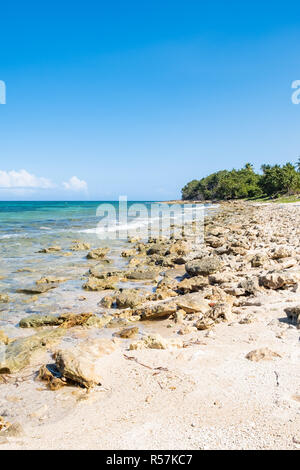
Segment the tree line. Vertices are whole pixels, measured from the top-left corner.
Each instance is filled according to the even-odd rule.
[[[224,200],[233,199],[266,197],[275,198],[284,195],[292,196],[291,195],[300,193],[300,157],[296,164],[288,163],[284,165],[271,165],[265,164],[261,166],[261,173],[255,173],[252,163],[247,163],[244,167],[238,170],[222,170],[211,174],[199,180],[193,180],[186,184],[182,190],[182,200]]]

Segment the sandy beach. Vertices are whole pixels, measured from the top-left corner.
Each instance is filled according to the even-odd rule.
[[[103,260],[110,257],[111,249],[83,246],[87,242],[82,236],[77,247],[83,255],[77,272],[81,287],[63,293],[64,280],[53,279],[56,273],[35,272],[35,279],[45,276],[49,279],[36,285],[51,285],[49,289],[20,294],[34,303],[34,296],[49,301],[51,295],[57,295],[61,309],[46,319],[45,310],[23,315],[14,338],[10,337],[11,327],[2,326],[0,340],[5,351],[0,368],[0,449],[269,449],[300,449],[300,363],[299,359],[300,289],[299,204],[263,204],[230,202],[221,204],[218,211],[205,218],[205,243],[196,245],[189,231],[176,239],[151,240],[147,243],[131,240],[114,253],[113,262],[106,264]],[[18,344],[16,364],[7,353],[14,343],[33,335],[47,338],[25,352],[24,343]],[[58,256],[55,250],[50,251],[44,256]],[[61,256],[63,263],[69,257]],[[61,277],[62,269],[55,277]]]

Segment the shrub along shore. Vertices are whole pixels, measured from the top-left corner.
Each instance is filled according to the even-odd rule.
[[[214,200],[247,199],[275,199],[284,196],[288,197],[300,195],[300,158],[297,164],[287,163],[284,165],[262,165],[260,174],[255,172],[252,164],[248,163],[242,168],[238,170],[222,170],[211,174],[199,180],[194,179],[185,185],[182,190],[182,200],[191,200],[195,201]]]

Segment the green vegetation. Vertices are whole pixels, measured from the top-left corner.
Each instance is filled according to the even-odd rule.
[[[284,165],[262,165],[260,174],[255,172],[252,164],[248,163],[241,169],[238,170],[234,169],[230,171],[224,170],[211,174],[206,177],[199,180],[193,180],[186,185],[182,190],[182,200],[217,200],[240,199],[257,199],[266,200],[270,198],[274,199],[283,196],[289,197],[300,193],[300,157],[297,164],[287,163]]]

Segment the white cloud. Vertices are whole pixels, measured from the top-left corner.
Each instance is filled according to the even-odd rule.
[[[24,169],[17,171],[13,170],[9,171],[4,171],[0,170],[0,188],[10,189],[19,188],[25,188],[48,189],[54,187],[53,183],[49,179],[42,177],[38,177],[28,172]]]
[[[80,180],[78,177],[74,176],[70,178],[68,182],[63,182],[63,185],[65,189],[75,191],[87,191],[88,185],[87,187],[87,183],[83,180]]]

